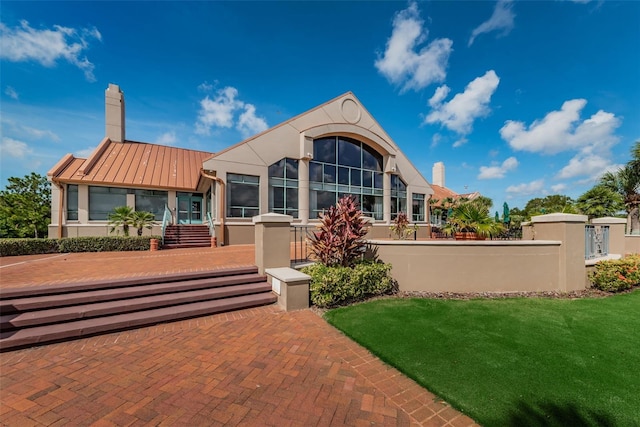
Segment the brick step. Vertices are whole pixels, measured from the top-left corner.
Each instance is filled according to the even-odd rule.
[[[156,284],[190,280],[223,277],[228,277],[240,275],[257,274],[259,270],[254,266],[208,270],[184,273],[175,273],[156,275],[150,275],[116,279],[105,279],[83,282],[13,288],[5,288],[0,295],[0,307],[4,301],[12,298],[17,298],[30,296],[53,295],[65,293],[103,289],[108,289],[149,284]]]
[[[274,303],[277,299],[264,275],[259,275],[256,266],[128,278],[8,289],[0,293],[0,351],[35,345],[159,323],[163,322]]]
[[[191,248],[206,247],[210,247],[210,242],[206,243],[166,243],[161,247],[164,249],[174,249]]]
[[[276,301],[275,295],[269,292],[185,304],[134,312],[61,323],[39,326],[0,333],[0,351],[77,338],[85,337],[93,335],[151,325],[164,322],[212,314],[221,312],[270,304]]]
[[[203,289],[166,294],[162,294],[111,301],[68,306],[10,314],[3,314],[0,318],[0,330],[5,331],[53,323],[58,323],[89,318],[130,312],[216,299],[219,299],[271,291],[271,285],[266,282],[258,282]]]
[[[93,290],[71,292],[54,295],[36,296],[28,296],[19,298],[1,299],[0,304],[1,319],[12,313],[61,307],[98,302],[112,301],[154,295],[221,287],[246,283],[256,283],[265,281],[267,277],[256,274],[236,275],[238,276],[206,278],[173,282]]]

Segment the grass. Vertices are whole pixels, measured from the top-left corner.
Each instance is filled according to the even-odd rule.
[[[529,299],[469,300],[385,299],[333,310],[325,314],[329,322],[376,355],[471,417],[484,426],[640,426],[640,289],[634,292],[606,298],[570,300],[533,298]]]

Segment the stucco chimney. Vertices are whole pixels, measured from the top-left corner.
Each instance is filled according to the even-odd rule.
[[[105,136],[115,142],[123,142],[125,139],[125,105],[124,96],[118,85],[110,83],[105,93]]]
[[[437,185],[443,187],[445,187],[445,167],[443,163],[444,162],[438,162],[433,165],[432,172],[432,184]]]

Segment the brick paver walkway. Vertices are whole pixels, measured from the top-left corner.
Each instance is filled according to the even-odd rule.
[[[0,354],[0,424],[9,426],[58,425],[91,425],[102,426],[157,425],[212,426],[227,425],[264,426],[360,426],[383,425],[463,426],[474,425],[471,419],[461,414],[350,340],[310,310],[285,313],[275,306],[259,308],[209,316]],[[1,283],[18,283],[14,272],[20,264],[32,284],[36,284],[35,276],[47,282],[103,277],[114,259],[120,262],[121,268],[113,270],[115,275],[145,274],[151,266],[163,266],[166,271],[216,268],[209,263],[203,266],[187,259],[194,254],[202,253],[201,261],[218,251],[217,258],[228,256],[233,265],[251,264],[254,249],[250,247],[213,249],[165,252],[164,257],[150,253],[108,254],[75,254],[64,261],[46,258],[23,260],[2,258]],[[47,276],[47,263],[77,266],[83,274],[69,275],[75,268],[67,268],[67,276]],[[81,266],[83,261],[90,261],[95,257],[93,269]],[[251,259],[241,258],[242,249]]]

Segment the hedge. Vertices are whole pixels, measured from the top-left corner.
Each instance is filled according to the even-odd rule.
[[[11,256],[56,253],[86,252],[129,251],[145,251],[150,249],[150,239],[154,238],[160,240],[160,236],[105,236],[101,237],[77,237],[57,239],[37,239],[33,238],[19,239],[0,239],[0,256]]]
[[[318,307],[326,308],[350,303],[374,296],[392,293],[398,289],[395,282],[389,275],[392,265],[370,261],[361,261],[353,267],[343,267],[339,266],[329,267],[319,263],[303,268],[301,271],[311,276],[310,292],[311,296],[311,302]]]
[[[594,287],[601,290],[611,292],[620,292],[631,288],[631,287],[640,285],[640,255],[631,255],[619,260],[607,260],[596,263],[595,270],[588,275]]]

